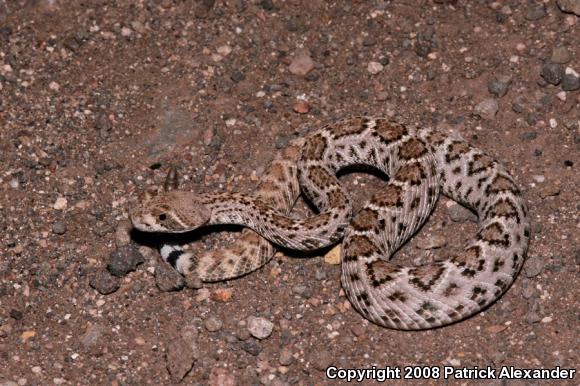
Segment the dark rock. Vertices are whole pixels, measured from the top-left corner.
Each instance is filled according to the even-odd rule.
[[[553,85],[557,85],[561,82],[564,75],[564,68],[561,64],[555,63],[547,63],[542,67],[540,75],[547,82]]]
[[[107,271],[103,270],[99,270],[92,276],[89,282],[90,286],[104,296],[112,293],[119,289],[120,286],[118,277],[113,276]]]
[[[506,76],[500,76],[489,81],[487,85],[489,92],[499,98],[503,97],[507,92],[511,83],[511,78]]]
[[[138,265],[144,262],[143,256],[139,253],[137,249],[131,245],[127,245],[116,249],[111,253],[109,262],[107,266],[108,271],[115,276],[122,277],[128,273],[135,270]]]
[[[547,15],[546,9],[544,4],[534,4],[528,11],[525,16],[525,18],[529,21],[536,21],[541,19]]]
[[[561,86],[564,91],[574,91],[580,89],[580,77],[572,73],[568,73],[564,75],[562,79]]]
[[[22,320],[23,316],[23,315],[22,311],[15,309],[11,309],[9,313],[10,317],[15,320],[20,321],[18,320]]]
[[[241,72],[239,71],[235,71],[230,77],[232,81],[236,82],[237,83],[245,79],[245,75]]]
[[[273,0],[261,0],[259,4],[263,9],[267,11],[271,11],[274,9],[274,5],[272,1]]]
[[[95,128],[101,131],[102,132],[107,132],[111,130],[112,128],[112,123],[108,115],[105,111],[102,110],[97,113],[97,115],[95,119]]]
[[[56,221],[56,222],[52,224],[52,231],[54,234],[61,235],[65,234],[67,230],[66,224],[62,221]]]
[[[253,356],[257,356],[262,352],[262,348],[260,344],[254,340],[248,340],[244,342],[243,342],[241,346],[243,350]]]
[[[1,38],[6,41],[8,41],[13,31],[11,27],[7,26],[5,26],[0,28],[0,38]]]
[[[524,97],[522,96],[517,96],[512,102],[512,110],[517,113],[521,113],[524,111],[526,103],[527,103]]]

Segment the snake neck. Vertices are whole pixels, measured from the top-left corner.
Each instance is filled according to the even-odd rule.
[[[341,205],[331,207],[327,210],[305,219],[296,219],[288,216],[274,209],[258,198],[238,193],[217,193],[204,196],[203,201],[211,213],[208,225],[229,224],[245,226],[250,228],[271,242],[279,246],[295,250],[308,251],[318,249],[334,244],[342,238],[351,216],[351,205],[348,201]]]

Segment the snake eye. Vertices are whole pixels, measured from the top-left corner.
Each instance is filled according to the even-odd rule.
[[[159,220],[161,221],[165,221],[167,217],[166,214],[160,214],[158,217]]]

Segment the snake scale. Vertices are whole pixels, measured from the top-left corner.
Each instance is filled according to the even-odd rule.
[[[179,245],[166,244],[161,249],[161,256],[182,274],[208,282],[230,279],[251,272],[271,260],[276,245],[297,250],[315,250],[342,241],[342,285],[353,306],[365,317],[376,324],[394,329],[411,330],[434,328],[458,321],[478,312],[499,298],[515,279],[523,264],[530,236],[528,213],[521,194],[512,177],[502,165],[458,136],[446,134],[439,130],[428,128],[413,128],[383,118],[355,117],[334,122],[292,143],[276,157],[261,179],[253,196],[236,193],[195,193],[187,191],[172,190],[147,197],[131,212],[132,224],[140,231],[178,233],[213,224],[238,224],[246,227],[236,242],[227,248],[195,254],[183,251]],[[477,212],[479,229],[460,254],[419,267],[407,267],[390,262],[390,258],[425,222],[435,205],[440,192]],[[336,177],[337,171],[353,165],[365,165],[382,171],[391,178],[357,213],[353,214],[351,199]],[[290,217],[289,213],[301,191],[319,211],[311,217],[299,219]]]

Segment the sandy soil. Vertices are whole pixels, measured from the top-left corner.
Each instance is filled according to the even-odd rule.
[[[441,1],[156,0],[124,1],[0,0],[0,385],[141,385],[145,384],[296,385],[330,384],[324,370],[329,366],[355,368],[420,366],[465,368],[515,366],[519,368],[578,368],[578,279],[580,259],[579,214],[580,83],[580,17],[568,11],[575,1]],[[307,257],[279,255],[265,267],[245,277],[195,290],[183,288],[183,280],[161,262],[151,240],[129,234],[128,211],[144,189],[161,184],[166,167],[175,164],[186,179],[185,187],[198,191],[251,191],[271,158],[290,140],[337,118],[365,114],[391,117],[402,122],[454,130],[504,163],[513,173],[529,205],[533,223],[533,236],[526,265],[512,288],[488,310],[454,325],[431,331],[399,332],[372,325],[351,308],[339,285],[340,266],[326,263],[322,254]],[[421,243],[447,244],[429,252],[443,258],[476,231],[474,222],[444,197],[428,223],[396,258],[413,265],[429,259]],[[343,178],[359,202],[383,182],[357,172]],[[194,242],[194,248],[217,248],[220,242],[210,235]],[[423,384],[462,383],[453,378],[417,381]],[[263,339],[255,338],[254,323],[265,330]],[[522,380],[508,384],[536,384],[540,381]],[[297,211],[306,213],[307,207],[301,202]]]

